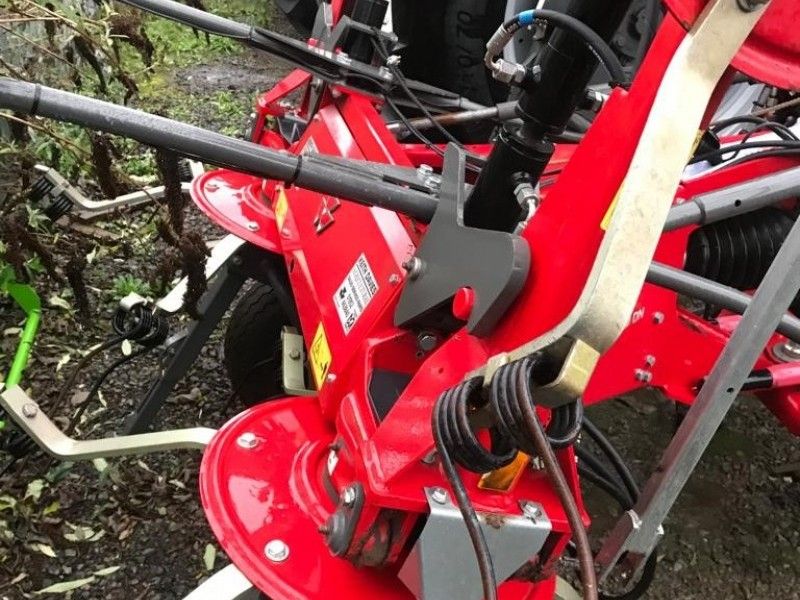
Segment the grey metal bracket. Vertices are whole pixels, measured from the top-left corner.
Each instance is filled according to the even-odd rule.
[[[65,435],[27,394],[20,387],[16,386],[3,391],[0,395],[0,405],[23,431],[43,450],[57,459],[69,461],[89,460],[102,457],[111,457],[158,452],[180,449],[204,449],[217,431],[209,428],[194,428],[83,441],[75,440]]]
[[[446,151],[439,203],[427,232],[414,257],[414,264],[418,267],[410,271],[395,313],[395,324],[403,328],[423,323],[437,310],[446,306],[460,288],[471,288],[475,295],[475,303],[467,324],[469,332],[479,337],[488,334],[520,292],[526,280],[530,265],[529,245],[521,238],[509,233],[466,227],[463,222],[463,208],[466,197],[465,182],[466,154],[452,144]]]
[[[606,540],[596,559],[601,579],[605,579],[624,555],[623,567],[634,575],[640,570],[658,542],[661,525],[734,402],[758,357],[800,288],[800,220],[794,226],[753,298],[742,319],[673,439],[666,450],[633,509],[620,519]]]
[[[316,391],[307,388],[305,374],[305,346],[303,336],[291,327],[284,327],[281,333],[282,349],[282,384],[285,392],[292,396],[309,396],[316,395]]]
[[[426,488],[425,493],[430,511],[425,527],[408,557],[399,572],[399,577],[419,600],[442,600],[447,599],[480,600],[482,593],[481,581],[474,554],[460,550],[470,547],[469,537],[459,508],[452,503],[446,491],[440,488]],[[521,507],[520,515],[498,515],[497,521],[479,514],[480,524],[489,548],[498,582],[504,581],[541,550],[552,529],[551,522],[539,504],[527,502]]]

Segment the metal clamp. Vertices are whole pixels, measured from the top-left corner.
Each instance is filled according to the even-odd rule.
[[[83,441],[75,440],[65,435],[27,394],[20,387],[16,386],[6,390],[0,394],[0,405],[23,431],[34,440],[41,449],[57,459],[72,461],[87,460],[137,454],[142,454],[181,449],[204,449],[216,433],[216,430],[202,427]]]

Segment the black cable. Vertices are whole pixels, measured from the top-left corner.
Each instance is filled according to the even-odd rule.
[[[753,124],[757,126],[753,131],[757,131],[760,129],[769,129],[784,140],[791,140],[800,141],[800,138],[790,129],[783,124],[768,120],[761,117],[757,117],[750,115],[740,115],[742,116],[733,117],[717,121],[711,124],[710,129],[715,132],[737,124]]]
[[[578,470],[580,477],[599,488],[608,495],[626,510],[633,508],[628,499],[622,489],[611,481],[599,474],[590,468],[579,463]]]
[[[87,395],[70,421],[65,431],[66,435],[71,435],[77,425],[80,421],[80,419],[107,378],[111,374],[117,369],[138,357],[148,353],[155,348],[152,346],[140,348],[128,355],[122,357],[115,361],[102,372],[97,378],[90,389]]]
[[[586,432],[612,464],[623,484],[634,501],[638,498],[640,492],[637,484],[630,470],[624,460],[610,441],[590,419],[584,415],[583,422],[583,427]]]
[[[782,149],[768,150],[750,154],[724,164],[725,168],[729,168],[735,166],[754,160],[771,157],[795,157],[800,156],[800,149],[789,149],[786,148]]]
[[[90,361],[102,352],[122,342],[125,338],[122,336],[115,336],[102,343],[81,359],[69,377],[62,386],[56,401],[56,406],[63,406],[68,392],[73,388],[78,376]]]
[[[574,402],[558,407],[551,412],[551,421],[548,425],[546,432],[550,445],[555,449],[562,449],[572,445],[576,442],[581,432],[584,410],[582,401],[579,399]]]
[[[576,446],[575,451],[581,464],[614,487],[619,493],[619,498],[622,498],[621,504],[626,510],[632,508],[638,495],[631,494],[629,490],[619,483],[614,476],[603,463],[586,448]]]
[[[716,158],[722,158],[724,161],[724,155],[731,153],[737,153],[743,150],[762,148],[789,149],[795,152],[800,152],[800,141],[788,140],[772,140],[770,141],[756,141],[730,145],[692,158],[689,164],[693,164]]]
[[[397,66],[389,60],[389,52],[381,38],[378,37],[372,40],[375,48],[405,94],[439,132],[449,141],[457,145],[458,147],[463,148],[461,142],[437,122],[431,113],[408,86],[404,75]]]
[[[461,478],[449,453],[448,447],[444,442],[442,427],[444,420],[442,413],[443,402],[439,401],[432,412],[432,429],[435,445],[446,477],[449,482],[469,535],[474,549],[480,573],[483,590],[483,596],[485,600],[497,600],[497,584],[491,555],[476,513],[472,506]]]

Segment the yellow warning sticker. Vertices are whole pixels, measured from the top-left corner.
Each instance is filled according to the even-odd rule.
[[[618,203],[622,188],[621,186],[611,203],[606,213],[601,222],[600,226],[603,231],[607,231]]]
[[[288,201],[284,188],[279,188],[278,193],[278,197],[274,209],[275,216],[279,231],[282,230],[288,210]]]
[[[321,322],[318,327],[310,348],[310,360],[315,380],[317,385],[317,389],[321,389],[323,382],[324,382],[331,364],[332,357],[324,329]]]

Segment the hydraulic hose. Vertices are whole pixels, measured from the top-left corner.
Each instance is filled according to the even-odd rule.
[[[504,23],[495,33],[487,44],[487,52],[485,56],[485,64],[491,71],[496,72],[500,65],[494,60],[511,41],[515,33],[521,29],[533,25],[536,20],[543,20],[572,33],[580,37],[589,49],[608,72],[612,80],[612,85],[627,85],[628,79],[619,59],[610,47],[600,35],[580,20],[561,12],[545,9],[534,9],[522,12]]]

